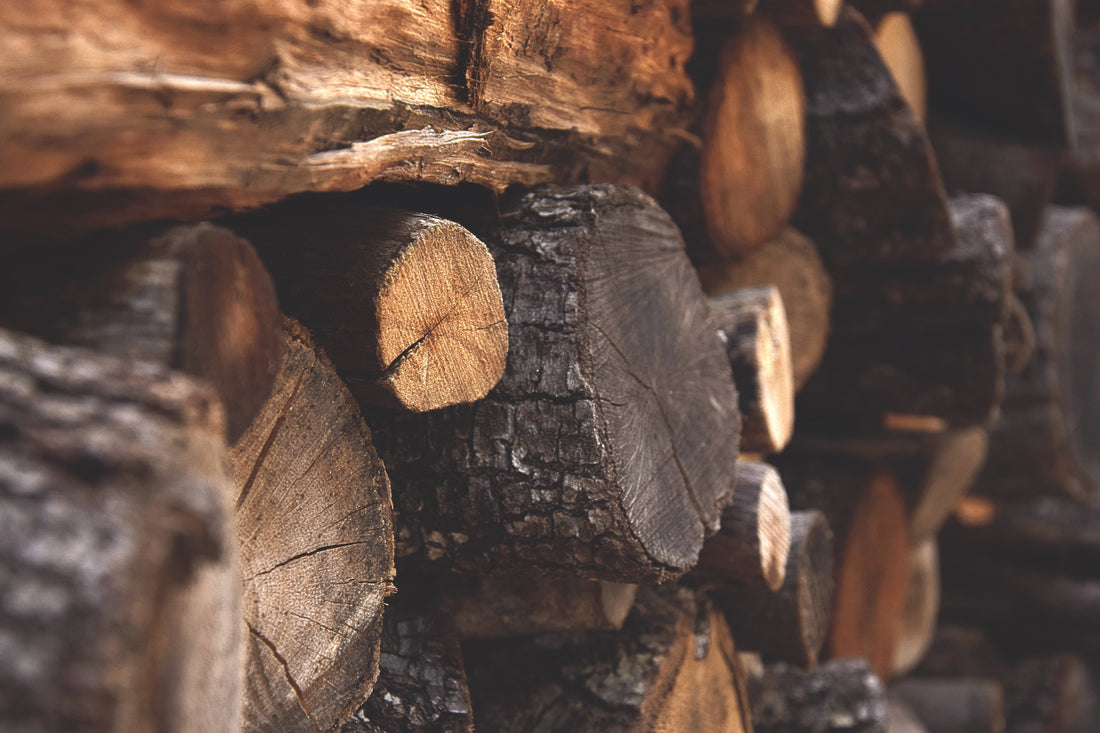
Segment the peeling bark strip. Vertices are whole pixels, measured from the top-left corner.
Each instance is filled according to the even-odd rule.
[[[284,323],[282,363],[271,398],[231,453],[237,487],[237,532],[241,550],[245,597],[244,618],[249,630],[244,731],[333,731],[364,702],[377,676],[382,607],[393,577],[393,537],[389,483],[356,404],[324,355],[299,325],[289,319]]]
[[[745,733],[751,730],[744,678],[729,631],[721,617],[706,605],[699,603],[684,588],[640,588],[636,605],[620,631],[541,635],[530,639],[464,644],[477,730],[514,732],[559,731],[622,733],[629,731],[719,731],[723,733]]]
[[[33,339],[0,330],[0,567],[0,635],[5,643],[0,659],[0,728],[5,730],[160,731],[236,733],[239,728],[242,664],[239,575],[235,544],[229,522],[231,485],[224,471],[224,421],[213,392],[188,378],[144,362],[123,361],[79,349],[51,347]]]
[[[400,407],[419,412],[480,399],[497,383],[504,369],[508,343],[508,329],[492,256],[483,243],[456,222],[413,212],[306,200],[233,221],[232,225],[256,242],[277,283],[283,310],[309,328],[360,403]]]
[[[54,342],[89,348],[126,359],[145,359],[210,381],[226,409],[228,437],[232,443],[244,432],[269,395],[279,363],[279,314],[272,281],[251,245],[228,230],[205,223],[179,227],[147,240],[112,232],[80,243],[68,243],[59,251],[37,250],[28,262],[0,275],[0,310],[4,324]]]
[[[676,577],[694,564],[704,536],[717,528],[719,512],[732,494],[739,426],[736,392],[718,336],[707,318],[706,303],[673,222],[650,198],[629,187],[596,186],[545,190],[524,195],[504,208],[501,227],[487,238],[494,253],[509,322],[510,356],[502,382],[481,402],[421,416],[390,416],[379,446],[394,483],[400,522],[400,554],[421,551],[432,560],[447,556],[463,568],[511,570],[524,566],[580,571],[618,582],[651,581]]]
[[[53,196],[36,212],[27,210],[41,195],[12,196],[0,210],[9,227],[30,221],[49,230],[166,217],[204,217],[212,210],[257,206],[303,191],[354,190],[374,180],[478,183],[498,191],[514,184],[614,179],[654,187],[663,169],[692,88],[683,67],[692,50],[687,0],[530,1],[484,0],[474,3],[388,0],[352,5],[336,0],[299,5],[263,0],[234,5],[205,0],[180,8],[107,0],[92,9],[72,9],[60,0],[32,0],[0,9],[0,65],[8,72],[0,83],[0,106],[6,112],[0,142],[0,190],[35,187],[42,191],[120,194],[73,211],[69,221],[46,218],[60,200]],[[57,17],[66,17],[66,33],[54,32]]]

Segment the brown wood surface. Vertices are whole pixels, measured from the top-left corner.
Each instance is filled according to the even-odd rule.
[[[900,631],[894,654],[892,669],[894,675],[904,675],[918,664],[932,642],[938,618],[940,596],[939,555],[936,541],[934,537],[924,540],[910,549],[909,560],[909,584],[900,624]]]
[[[927,119],[927,83],[925,74],[923,54],[909,15],[903,12],[889,12],[873,23],[875,46],[894,79],[903,98],[913,112],[919,122],[925,123]]]

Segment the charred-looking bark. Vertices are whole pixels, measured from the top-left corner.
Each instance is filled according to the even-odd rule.
[[[504,208],[500,227],[486,236],[495,257],[509,325],[509,361],[500,384],[480,403],[418,416],[378,416],[379,447],[391,475],[399,518],[399,555],[421,552],[430,559],[450,556],[456,566],[487,571],[528,567],[579,571],[621,583],[674,578],[694,564],[704,536],[717,529],[719,514],[733,490],[739,427],[736,392],[728,363],[675,226],[650,198],[629,187],[594,186],[529,192]]]
[[[541,635],[530,639],[464,644],[477,730],[516,733],[550,730],[583,733],[614,733],[630,731],[716,731],[742,733],[751,730],[743,675],[730,633],[721,617],[706,604],[697,602],[685,588],[668,587],[639,589],[636,605],[620,631]]]
[[[1090,285],[1100,279],[1100,223],[1089,209],[1050,208],[1035,251],[1018,254],[1017,295],[1027,310],[1034,328],[1035,344],[1030,364],[1018,375],[1009,376],[1000,418],[990,427],[989,460],[976,485],[976,491],[997,496],[1028,496],[1037,492],[1059,494],[1081,499],[1095,495],[1100,485],[1100,384],[1095,380],[1100,306]]]
[[[48,346],[33,339],[0,330],[0,599],[0,728],[9,731],[135,731],[236,733],[239,729],[243,664],[239,567],[231,524],[231,482],[225,472],[224,417],[211,389],[148,362],[125,361],[80,349]]]
[[[255,243],[277,282],[282,310],[308,327],[360,403],[400,407],[420,412],[480,399],[497,383],[504,369],[508,343],[508,330],[493,260],[485,245],[459,224],[427,214],[314,199],[292,203],[231,222]]]
[[[754,731],[760,733],[886,733],[886,703],[884,687],[863,659],[833,661],[809,671],[794,669],[782,664],[768,665],[760,679],[750,679],[749,687]]]
[[[230,443],[244,432],[269,395],[278,368],[280,316],[271,279],[251,245],[227,229],[206,223],[175,228],[150,239],[111,233],[24,255],[28,262],[0,276],[0,317],[5,325],[54,342],[85,347],[127,359],[144,359],[203,378],[213,385],[225,409]]]
[[[237,487],[236,522],[244,582],[244,617],[248,632],[248,671],[244,705],[244,731],[333,731],[365,701],[377,676],[383,602],[393,580],[393,525],[389,483],[356,403],[325,356],[298,324],[287,318],[282,331],[282,363],[271,398],[231,454]]]

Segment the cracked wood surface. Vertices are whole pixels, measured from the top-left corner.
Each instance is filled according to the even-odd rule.
[[[148,361],[122,360],[81,349],[50,346],[28,337],[0,330],[0,599],[0,728],[9,731],[140,731],[236,733],[239,727],[243,664],[240,579],[231,521],[232,483],[225,469],[224,418],[212,389]]]
[[[271,398],[231,453],[237,488],[237,532],[240,543],[245,596],[244,617],[248,631],[244,731],[334,731],[366,699],[377,676],[383,600],[392,591],[393,567],[392,507],[388,480],[357,406],[327,359],[301,326],[287,318],[282,332],[282,363]]]
[[[0,161],[0,207],[8,226],[41,232],[101,226],[154,217],[206,217],[211,211],[252,207],[304,191],[354,190],[374,180],[477,183],[499,191],[513,184],[613,180],[655,186],[693,90],[683,68],[692,48],[687,0],[526,1],[500,0],[347,3],[342,1],[202,0],[183,7],[112,0],[74,8],[62,0],[28,0],[0,7]],[[62,222],[48,213],[66,200],[71,214]]]
[[[676,577],[694,564],[704,536],[717,529],[718,515],[732,493],[739,427],[736,391],[717,334],[707,320],[706,303],[672,221],[649,197],[630,187],[543,188],[504,205],[500,226],[484,236],[495,256],[509,324],[509,360],[501,383],[482,401],[421,416],[378,416],[378,444],[394,482],[399,520],[398,551],[484,571],[525,566],[583,573],[620,583]]]
[[[508,329],[493,259],[485,245],[461,225],[431,215],[315,199],[295,202],[228,222],[234,229],[246,233],[256,244],[276,281],[283,310],[309,328],[359,402],[398,407],[420,412],[480,399],[497,383],[504,369],[508,345]]]

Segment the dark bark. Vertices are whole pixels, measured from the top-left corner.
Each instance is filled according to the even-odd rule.
[[[763,678],[750,681],[754,731],[760,733],[886,733],[886,703],[883,685],[868,666],[865,660],[853,659],[832,661],[810,671],[802,671],[779,664],[767,666]]]

